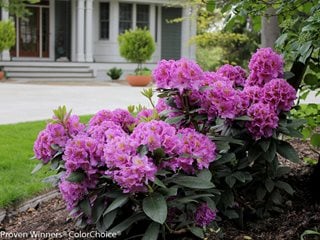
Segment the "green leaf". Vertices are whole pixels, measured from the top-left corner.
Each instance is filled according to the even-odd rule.
[[[198,227],[189,227],[190,232],[196,236],[197,237],[203,239],[204,237],[204,233],[203,229],[202,229]]]
[[[115,219],[117,214],[117,210],[113,210],[115,211],[110,212],[107,214],[103,216],[103,223],[106,231],[111,225],[112,225]]]
[[[160,179],[156,177],[154,181],[154,183],[158,186],[162,187],[163,188],[167,188],[164,184]]]
[[[148,146],[146,145],[141,145],[137,148],[137,152],[141,155],[139,156],[144,156],[148,153],[149,149],[148,151]]]
[[[115,199],[109,206],[105,211],[103,214],[107,214],[112,211],[120,207],[121,207],[128,202],[128,196],[124,196],[126,195],[122,196],[121,196]]]
[[[160,227],[161,226],[157,223],[154,222],[150,224],[145,233],[142,239],[143,240],[157,240],[158,238]]]
[[[248,158],[250,162],[252,162],[259,158],[261,156],[262,152],[259,148],[260,147],[254,146],[253,147],[249,149],[248,154]]]
[[[261,187],[258,187],[256,191],[257,200],[260,201],[262,201],[266,195],[267,192],[265,188]]]
[[[196,199],[208,197],[212,197],[215,195],[211,194],[199,194],[197,195],[184,197],[176,200],[181,203],[196,202],[198,202],[194,200]]]
[[[275,141],[271,141],[268,151],[262,154],[262,157],[267,161],[271,163],[274,159],[276,155],[276,145]]]
[[[92,209],[92,219],[95,224],[100,218],[103,214],[106,206],[105,203],[105,198],[103,197],[99,197],[101,198],[97,198]]]
[[[293,195],[294,191],[295,192],[291,186],[287,183],[282,181],[277,181],[276,184],[277,187],[287,192],[288,194]]]
[[[159,193],[155,193],[150,196],[143,199],[143,210],[148,217],[154,221],[159,223],[162,224],[164,223],[167,217],[167,204],[164,197],[160,194]]]
[[[269,140],[261,140],[260,142],[259,140],[259,145],[264,152],[268,152],[267,151],[269,148],[271,141]]]
[[[268,191],[268,192],[272,192],[274,188],[275,184],[273,180],[269,179],[266,179],[265,184],[265,186]]]
[[[276,176],[279,177],[280,177],[287,174],[291,171],[291,168],[286,166],[280,166],[282,167],[278,167],[276,171]]]
[[[234,118],[234,120],[243,121],[252,121],[252,118],[248,117],[250,116],[243,115],[245,116],[241,116]]]
[[[320,134],[316,133],[314,133],[311,137],[311,144],[316,147],[320,147]]]
[[[37,172],[44,166],[43,162],[39,162],[41,163],[38,163],[32,171],[31,174],[33,174]]]
[[[312,230],[305,230],[301,236],[300,240],[305,240],[304,237],[308,235],[320,235],[320,233]]]
[[[182,186],[194,189],[209,189],[214,187],[214,185],[213,183],[208,181],[204,181],[202,178],[190,176],[181,176],[172,180],[172,182]]]
[[[208,12],[213,12],[215,9],[215,0],[208,0],[207,3],[206,7]]]
[[[289,160],[295,163],[298,163],[300,160],[298,155],[294,148],[287,142],[279,140],[277,146],[277,151],[280,155]]]
[[[228,175],[225,179],[226,184],[227,183],[230,188],[234,188],[233,187],[236,182],[236,180],[231,174],[229,177]]]
[[[165,121],[166,123],[171,124],[176,124],[181,122],[185,117],[186,116],[182,115],[180,116],[179,116],[171,118],[167,118]]]
[[[133,224],[145,218],[145,215],[141,213],[137,214],[135,214],[131,216],[117,225],[108,231],[111,232],[123,232],[127,229]]]
[[[230,219],[235,219],[239,218],[239,214],[234,210],[227,210],[223,212],[225,216],[226,216]]]
[[[65,179],[70,182],[78,183],[82,182],[85,178],[86,174],[81,171],[74,171],[76,172],[72,172],[68,177],[68,178]]]
[[[80,200],[79,207],[84,214],[88,217],[90,217],[92,213],[91,205],[90,204],[89,199],[85,198],[87,199],[83,199],[81,202]]]
[[[308,85],[312,85],[311,86],[319,84],[318,83],[318,77],[314,74],[309,73],[307,74],[306,74],[304,78],[304,82]]]
[[[165,157],[165,152],[162,148],[158,148],[153,151],[153,155],[155,160],[158,161]]]
[[[205,169],[201,171],[197,174],[197,176],[207,182],[210,182],[212,178],[212,174],[210,170],[206,169]]]

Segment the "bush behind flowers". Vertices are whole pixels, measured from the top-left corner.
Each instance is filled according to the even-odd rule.
[[[296,92],[283,78],[283,59],[270,49],[259,49],[253,56],[249,65],[250,73],[247,79],[245,70],[237,66],[225,65],[216,72],[203,72],[196,63],[186,59],[160,61],[153,73],[159,99],[154,109],[128,107],[130,111],[118,109],[113,111],[103,110],[94,115],[87,126],[80,123],[78,117],[66,112],[65,108],[56,109],[54,119],[39,135],[34,146],[35,157],[42,161],[35,171],[48,162],[59,174],[49,178],[58,184],[63,197],[71,214],[80,226],[94,225],[99,231],[119,231],[130,236],[138,235],[145,239],[157,239],[158,235],[181,234],[187,231],[203,239],[208,227],[218,230],[217,221],[222,217],[233,219],[240,218],[242,223],[247,213],[264,216],[271,211],[280,211],[284,195],[293,193],[292,187],[280,179],[289,170],[279,163],[277,153],[295,162],[299,160],[297,154],[289,143],[279,139],[279,135],[300,136],[299,132],[295,130],[302,122],[295,122],[289,118],[288,112],[294,104]],[[145,90],[143,94],[151,101],[153,90]],[[133,226],[137,222],[142,226],[148,225],[146,229]]]

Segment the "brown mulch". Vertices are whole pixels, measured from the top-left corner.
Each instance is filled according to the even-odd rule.
[[[298,164],[294,164],[281,160],[292,168],[292,172],[287,176],[287,180],[294,188],[296,192],[293,197],[287,200],[283,208],[284,212],[270,217],[270,218],[262,220],[256,220],[247,223],[244,229],[239,229],[236,224],[229,221],[220,224],[226,240],[242,240],[246,239],[263,240],[299,240],[302,233],[307,229],[320,231],[320,204],[315,202],[310,194],[309,179],[312,171],[312,167],[302,162]],[[58,197],[48,202],[40,204],[36,209],[31,209],[16,216],[5,220],[0,226],[0,231],[11,232],[28,232],[33,231],[54,233],[55,232],[66,233],[63,237],[56,239],[76,239],[68,236],[69,231],[80,231],[75,226],[65,209],[65,204],[61,198]],[[306,157],[317,159],[317,154],[311,151],[308,144],[294,139],[291,143],[298,151],[301,158]],[[320,237],[308,237],[304,240],[320,240]],[[53,238],[24,238],[23,239],[55,239]],[[207,240],[213,240],[218,238],[211,235]],[[8,238],[0,237],[0,239],[10,239]]]

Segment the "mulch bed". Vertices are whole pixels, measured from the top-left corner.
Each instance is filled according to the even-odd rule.
[[[315,202],[310,194],[310,183],[309,181],[312,168],[304,163],[294,164],[290,163],[285,160],[281,160],[292,168],[292,172],[287,176],[287,180],[294,188],[296,192],[292,198],[287,200],[283,208],[284,212],[273,216],[267,219],[248,222],[244,229],[239,229],[236,224],[229,221],[221,223],[220,225],[224,233],[224,239],[229,240],[241,240],[245,239],[264,240],[291,240],[300,239],[300,235],[307,229],[320,230],[320,204]],[[6,219],[0,226],[0,231],[13,232],[28,232],[32,231],[45,232],[63,232],[67,233],[71,231],[81,231],[75,227],[65,208],[65,204],[61,198],[57,197],[48,202],[40,204],[35,208],[21,213],[10,219]],[[298,151],[301,158],[306,157],[317,159],[318,157],[309,147],[307,143],[294,140],[291,142]],[[306,237],[305,240],[311,240],[320,239],[320,237]],[[64,237],[56,239],[77,239],[68,237],[66,233]],[[54,239],[56,238],[24,238],[23,239]],[[218,239],[212,235],[207,240]],[[7,239],[2,237],[1,239]]]

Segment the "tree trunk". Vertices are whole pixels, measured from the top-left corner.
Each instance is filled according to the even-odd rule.
[[[278,22],[278,18],[276,15],[275,9],[271,7],[269,7],[266,12],[264,16],[262,18],[261,37],[261,47],[269,47],[273,48],[275,43],[280,34],[280,30]]]

